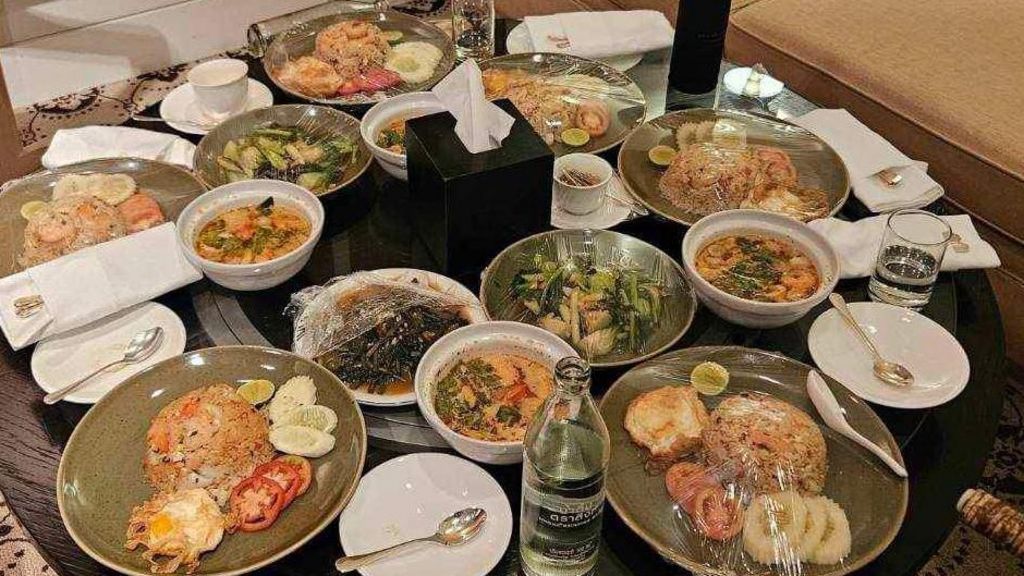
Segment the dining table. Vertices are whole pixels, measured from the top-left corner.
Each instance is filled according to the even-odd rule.
[[[1004,342],[1001,318],[991,286],[984,271],[968,270],[941,274],[929,304],[921,311],[955,336],[970,358],[970,380],[964,391],[952,401],[930,409],[912,410],[873,407],[897,440],[909,472],[909,507],[895,542],[857,575],[909,576],[915,574],[944,541],[958,520],[955,504],[961,493],[977,484],[995,440],[1004,392]],[[258,292],[233,292],[203,280],[157,299],[179,314],[187,330],[186,350],[241,344],[291,348],[292,322],[286,311],[293,292],[354,271],[396,267],[438,269],[410,224],[407,208],[413,190],[375,164],[356,183],[323,199],[327,218],[322,236],[306,269],[283,285]],[[14,352],[5,342],[0,353],[0,489],[54,571],[65,576],[89,576],[113,573],[78,548],[63,525],[56,502],[55,479],[64,445],[89,406],[64,402],[47,406],[30,370],[31,348]],[[669,50],[647,53],[639,64],[626,72],[646,94],[648,120],[671,110],[693,107],[733,108],[788,118],[816,108],[814,104],[788,90],[770,101],[754,100],[719,89],[704,95],[684,95],[668,87]],[[772,329],[750,329],[730,324],[701,306],[690,328],[674,347],[736,345],[776,352],[812,365],[807,340],[812,321],[827,309],[827,300],[794,324]],[[403,454],[427,451],[451,451],[413,408],[363,408],[369,440],[365,470]],[[606,509],[597,575],[622,576],[686,573],[663,558],[630,529],[609,505]],[[335,522],[297,551],[256,574],[316,576],[334,574],[334,560],[343,554]],[[685,226],[647,214],[626,221],[612,228],[653,244],[679,261]],[[505,490],[517,520],[520,500],[521,466],[483,466]],[[519,572],[518,520],[509,547],[491,575],[511,575]],[[629,367],[594,370],[592,390],[597,398],[626,371]],[[837,289],[849,302],[867,300],[867,279],[842,280]],[[297,101],[272,85],[258,59],[250,58],[250,75],[272,88],[277,105]],[[496,26],[496,53],[505,52],[504,39],[516,21],[499,19]],[[839,215],[853,220],[869,214],[852,196]],[[479,271],[455,277],[475,293],[480,287]],[[127,123],[142,128],[171,131],[166,125]],[[928,208],[941,213],[950,209],[941,202]],[[357,117],[366,112],[364,107],[345,109]],[[138,465],[110,459],[109,467]],[[617,150],[602,154],[614,164]],[[143,113],[158,114],[155,106]],[[723,73],[733,65],[724,61]]]

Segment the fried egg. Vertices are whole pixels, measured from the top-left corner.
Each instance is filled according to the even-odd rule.
[[[443,56],[441,50],[431,44],[424,42],[409,42],[397,45],[391,52],[385,64],[385,68],[398,74],[403,82],[415,84],[427,81],[432,77],[436,68]]]
[[[142,558],[150,562],[152,573],[172,573],[183,565],[190,574],[199,566],[199,556],[203,553],[215,549],[222,540],[226,524],[225,518],[217,504],[205,489],[199,488],[160,494],[133,509],[127,532],[126,549],[133,550],[140,545],[146,548]],[[163,561],[158,561],[157,557],[169,557]]]

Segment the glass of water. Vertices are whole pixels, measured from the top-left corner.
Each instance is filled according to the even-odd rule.
[[[951,229],[946,222],[934,214],[920,210],[901,210],[891,214],[888,218],[869,287],[870,296],[873,300],[919,310],[928,303],[948,244],[952,235]]]
[[[495,46],[495,11],[494,0],[453,0],[452,5],[453,31],[453,40],[455,44],[457,56],[460,61],[470,58],[479,60],[493,57]]]

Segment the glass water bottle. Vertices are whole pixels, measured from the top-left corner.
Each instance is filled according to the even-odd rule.
[[[555,371],[556,388],[530,424],[524,442],[524,454],[520,538],[520,553],[523,571],[529,576],[580,576],[593,573],[598,557],[605,492],[605,473],[609,462],[610,446],[608,431],[590,393],[591,373],[587,362],[579,358],[564,358],[557,365]]]

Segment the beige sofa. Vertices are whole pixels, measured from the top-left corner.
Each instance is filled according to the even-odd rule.
[[[947,188],[947,202],[975,217],[984,237],[996,246],[1005,266],[990,273],[1002,309],[1010,358],[1024,366],[1024,233],[1024,55],[1019,34],[1024,28],[1024,12],[1018,2],[1003,0],[975,0],[968,8],[959,0],[735,0],[725,54],[730,60],[747,64],[760,62],[798,92],[820,105],[846,108],[911,156],[929,162],[931,174]],[[498,0],[499,11],[512,15],[592,9],[654,8],[663,10],[674,23],[678,0]]]

